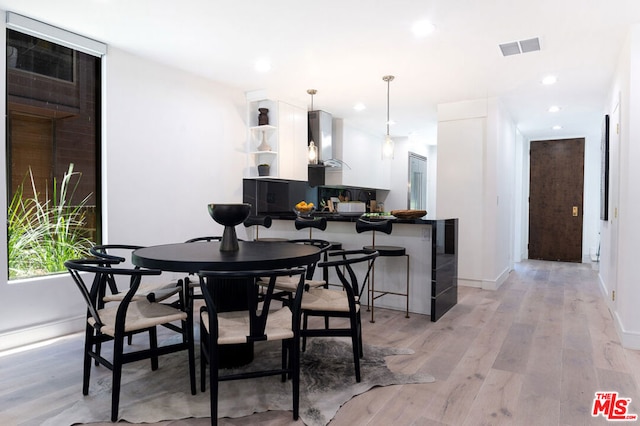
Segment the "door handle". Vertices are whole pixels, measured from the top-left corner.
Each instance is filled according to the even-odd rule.
[[[577,217],[578,215],[578,206],[573,206],[572,211],[572,213],[573,217]]]

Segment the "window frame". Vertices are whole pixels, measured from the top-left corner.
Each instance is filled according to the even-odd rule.
[[[7,30],[13,30],[26,34],[91,55],[100,59],[96,82],[96,126],[95,141],[96,145],[95,162],[95,204],[97,211],[95,224],[98,241],[100,240],[102,232],[102,214],[103,209],[102,192],[102,159],[104,148],[102,144],[104,132],[102,125],[104,110],[103,94],[104,90],[103,76],[105,68],[104,58],[107,52],[106,44],[91,39],[12,12],[6,12],[5,32],[3,31],[3,43],[7,47]],[[3,235],[5,243],[0,251],[0,265],[4,266],[5,276],[0,280],[12,285],[29,282],[54,279],[65,272],[54,272],[32,277],[22,277],[9,279],[9,265],[7,239],[7,226],[0,234]],[[9,185],[10,181],[8,174],[9,169],[7,161],[9,162],[6,119],[2,128],[5,138],[5,147],[2,158],[5,169],[5,183],[4,188],[5,194],[0,203],[0,208],[3,208],[5,219],[7,218]],[[77,60],[77,55],[74,51],[74,81],[61,80],[54,77],[38,74],[44,78],[49,78],[73,85],[77,83],[75,64]],[[1,72],[7,85],[7,66],[6,61]],[[9,92],[5,90],[5,116],[9,113],[7,101]],[[20,70],[24,72],[30,71]]]

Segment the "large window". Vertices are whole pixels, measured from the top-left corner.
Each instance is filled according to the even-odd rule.
[[[7,125],[6,144],[7,155],[8,261],[10,279],[30,277],[65,271],[63,263],[67,259],[85,255],[89,246],[100,240],[100,90],[101,56],[65,46],[64,36],[60,39],[61,30],[16,15],[8,16],[6,43],[7,52],[6,93]],[[57,38],[41,37],[43,27],[50,28]],[[69,34],[74,40],[73,46],[77,45],[77,35]],[[30,31],[33,25],[38,26],[38,32]]]

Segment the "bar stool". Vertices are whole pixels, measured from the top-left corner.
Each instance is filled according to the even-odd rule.
[[[316,217],[309,218],[297,217],[294,223],[296,230],[309,229],[309,239],[313,239],[312,235],[312,231],[314,228],[322,231],[326,230],[327,224],[326,218]],[[333,251],[342,250],[342,243],[330,241],[330,246],[324,253],[323,261],[328,262],[328,252]],[[322,268],[322,277],[326,287],[328,288],[329,283],[328,278],[328,268]],[[342,286],[342,284],[336,284],[336,286]]]
[[[307,218],[298,216],[295,220],[294,223],[296,230],[309,229],[309,239],[312,239],[312,231],[314,228],[322,231],[326,230],[327,222],[326,218],[318,217],[313,217]]]
[[[406,248],[401,246],[380,245],[376,245],[375,236],[376,231],[391,235],[392,229],[392,222],[385,220],[372,222],[359,218],[356,223],[356,233],[372,232],[372,245],[364,246],[363,249],[372,249],[378,251],[380,257],[395,257],[406,256],[406,293],[375,289],[375,264],[371,271],[370,287],[368,290],[370,301],[371,318],[370,322],[374,323],[374,300],[378,298],[390,294],[406,297],[406,318],[409,318],[409,283],[410,263],[409,254],[406,253]]]
[[[259,227],[270,228],[272,224],[272,218],[269,216],[248,216],[243,223],[246,229],[254,225],[256,233],[254,240],[257,241],[287,241],[287,238],[259,238]]]

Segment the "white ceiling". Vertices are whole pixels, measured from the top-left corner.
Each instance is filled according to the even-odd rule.
[[[311,106],[307,89],[318,89],[313,105],[377,134],[386,133],[386,85],[381,76],[389,74],[396,76],[390,87],[391,134],[435,142],[437,104],[499,96],[524,135],[532,139],[570,137],[599,132],[614,69],[630,25],[640,22],[640,0],[399,0],[324,0],[320,1],[280,0],[261,1],[231,0],[0,0],[0,7],[87,36],[125,50],[248,91],[265,89],[269,97]],[[541,51],[503,57],[497,44],[540,37]],[[418,19],[429,19],[437,28],[429,37],[415,40],[409,28]],[[262,74],[254,71],[254,62],[261,58],[271,59],[272,71]],[[539,84],[546,74],[557,74],[558,82],[551,87]],[[550,105],[560,105],[561,111],[552,115],[546,111]],[[359,113],[352,108],[359,101],[368,107]],[[559,132],[550,130],[555,123],[564,126]]]

